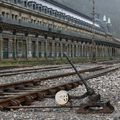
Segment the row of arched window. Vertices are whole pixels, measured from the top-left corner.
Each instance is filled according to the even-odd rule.
[[[21,4],[19,5],[25,5],[23,6],[34,10],[37,11],[39,10],[41,12],[45,12],[43,13],[49,14],[53,16],[54,15],[55,17],[60,16],[62,16],[58,18],[60,18],[70,22],[70,23],[75,25],[76,26],[80,26],[80,27],[85,29],[89,31],[92,31],[92,25],[91,25],[86,22],[79,20],[68,15],[64,16],[66,15],[64,13],[60,13],[60,11],[58,15],[57,11],[58,12],[57,10],[53,10],[50,8],[48,8],[39,4],[39,5],[32,1],[29,2],[25,0],[24,1],[22,0],[10,0],[8,1],[13,2],[17,4],[17,5]],[[7,12],[4,12],[3,10],[2,15],[2,16],[10,18],[8,17],[10,17],[14,20],[19,20],[21,22],[28,22],[34,24],[43,25],[41,26],[49,27],[50,29],[54,28],[58,28],[62,30],[62,29],[67,30],[71,30],[76,32],[80,32],[81,30],[81,29],[74,27],[69,27],[71,26],[65,27],[65,25],[62,26],[62,24],[60,25],[56,24],[56,25],[53,23],[49,23],[41,19],[41,20],[34,18],[33,20],[32,18],[30,19],[24,16],[22,16],[20,17],[19,15],[12,13],[11,14]],[[102,29],[98,27],[95,27],[95,32],[99,34],[104,34]],[[87,32],[86,30],[87,33],[85,34],[91,34],[91,32]],[[82,33],[85,33],[85,31],[82,31]],[[57,16],[56,14],[57,12]],[[63,15],[60,15],[61,14]]]
[[[92,25],[86,22],[79,19],[73,17],[69,15],[67,15],[64,13],[60,12],[56,10],[51,9],[53,8],[49,8],[46,6],[41,5],[43,4],[37,4],[37,3],[33,1],[21,0],[5,0],[8,1],[13,2],[13,3],[22,5],[23,6],[31,9],[34,10],[47,14],[62,20],[67,21],[73,24],[80,26],[84,26],[90,29],[92,28]],[[96,31],[98,31],[103,32],[103,29],[99,28],[100,27],[95,27]]]

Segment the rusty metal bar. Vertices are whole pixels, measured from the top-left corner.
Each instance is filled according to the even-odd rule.
[[[81,106],[11,106],[7,108],[12,109],[21,109],[19,108],[29,109],[32,108],[30,109],[41,108],[43,109],[48,108],[79,108]]]
[[[84,84],[86,89],[88,93],[90,92],[92,93],[90,93],[91,95],[94,91],[89,87],[87,83],[80,74],[72,62],[71,60],[70,62],[70,60],[66,54],[64,52],[64,54],[68,61],[71,65],[80,79],[83,83]],[[92,91],[93,92],[91,92],[91,91]]]

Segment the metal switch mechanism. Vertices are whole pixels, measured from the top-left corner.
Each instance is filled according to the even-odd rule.
[[[114,111],[114,107],[110,104],[110,101],[104,102],[106,101],[101,101],[101,95],[96,93],[95,92],[93,88],[89,87],[87,83],[79,73],[75,66],[74,65],[70,60],[66,54],[64,52],[64,55],[67,59],[68,61],[74,69],[76,73],[82,82],[84,84],[87,91],[86,93],[79,97],[83,98],[88,97],[88,99],[87,103],[83,104],[81,104],[79,110],[78,108],[77,113],[81,114],[94,113],[112,113]]]

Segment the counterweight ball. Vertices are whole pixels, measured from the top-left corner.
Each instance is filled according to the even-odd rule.
[[[68,92],[63,90],[60,90],[62,91],[57,92],[55,96],[55,100],[58,105],[64,105],[68,103],[69,97]]]

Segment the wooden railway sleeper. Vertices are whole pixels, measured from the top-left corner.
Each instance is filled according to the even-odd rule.
[[[33,85],[36,86],[40,85],[40,82],[34,82],[33,80]]]
[[[19,90],[22,90],[20,89],[24,90],[25,88],[26,87],[22,84],[23,85],[17,85],[15,88]]]
[[[33,87],[34,86],[33,83],[29,83],[25,84],[25,87]]]
[[[14,101],[14,99],[10,101],[10,105],[13,106],[18,106],[22,103],[20,101],[15,99]]]
[[[7,87],[9,88],[4,88],[3,91],[6,92],[15,92],[15,88],[13,87]]]
[[[67,89],[70,89],[73,85],[74,84],[70,84],[66,85]]]
[[[32,105],[30,104],[34,101],[34,97],[32,96],[25,96],[25,100],[24,104],[27,105]]]
[[[58,91],[57,87],[56,89],[51,89],[49,90],[49,94],[53,95]]]
[[[65,89],[63,88],[65,87],[61,86],[59,88],[58,86],[58,91],[61,90]]]
[[[46,92],[41,92],[37,93],[37,98],[36,99],[40,101],[43,100],[46,95]]]

